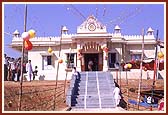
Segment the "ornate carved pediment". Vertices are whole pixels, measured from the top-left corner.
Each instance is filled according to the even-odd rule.
[[[81,53],[82,52],[83,53],[97,53],[102,52],[102,50],[100,44],[99,44],[95,42],[86,42],[82,47]]]
[[[83,33],[106,33],[107,31],[106,30],[106,26],[105,26],[100,22],[92,15],[90,16],[85,20],[87,21],[84,21],[79,27],[78,25],[77,32],[78,34]]]

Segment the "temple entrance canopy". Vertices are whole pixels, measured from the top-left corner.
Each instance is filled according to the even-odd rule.
[[[103,67],[102,69],[103,65],[103,52],[100,45],[98,44],[95,43],[97,42],[89,42],[85,43],[81,50],[81,56],[82,54],[81,63],[81,70],[84,71],[88,71],[88,65],[89,61],[92,61],[93,63],[92,70],[95,71],[102,71]]]
[[[106,26],[105,26],[101,23],[93,16],[92,15],[88,17],[87,20],[82,23],[77,29],[77,33],[72,39],[77,45],[77,49],[80,49],[80,55],[79,53],[80,58],[77,62],[77,68],[80,68],[81,71],[88,71],[88,64],[89,60],[92,60],[94,64],[93,65],[93,71],[103,71],[104,62],[106,66],[107,64],[107,60],[104,60],[103,55],[104,57],[104,53],[102,49],[102,45],[107,46],[107,41],[109,41],[111,40],[111,36],[108,36],[106,29]]]

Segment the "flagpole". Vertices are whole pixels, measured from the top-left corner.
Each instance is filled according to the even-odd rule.
[[[53,106],[54,104],[53,110],[57,109],[56,108],[56,102],[57,94],[56,96],[57,92],[58,81],[59,67],[59,61],[57,64],[57,71],[56,76],[55,87],[54,98],[54,102]],[[61,26],[61,33],[60,31],[61,34],[59,46],[58,58],[60,58],[61,54],[62,42],[62,36],[63,26]]]
[[[142,29],[142,52],[141,57],[140,70],[139,84],[138,89],[138,99],[137,97],[138,105],[138,111],[139,109],[140,98],[141,94],[140,96],[141,91],[142,77],[143,64],[144,52],[144,29]]]
[[[155,83],[155,80],[157,76],[156,72],[157,74],[157,59],[158,45],[158,29],[156,35],[156,40],[155,53],[154,67],[153,81],[152,88],[152,94],[151,95],[153,101],[153,96]],[[152,111],[152,106],[151,104],[150,110]]]
[[[20,86],[19,97],[18,110],[19,111],[21,111],[21,106],[22,96],[22,92],[23,88],[22,90],[23,78],[23,69],[24,55],[24,41],[23,39],[22,46],[22,52],[21,65],[21,74],[20,78],[21,76],[20,82]],[[24,32],[26,32],[27,20],[27,4],[25,4],[25,8],[24,21]]]

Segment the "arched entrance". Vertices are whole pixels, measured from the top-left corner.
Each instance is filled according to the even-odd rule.
[[[81,61],[81,70],[84,71],[88,71],[88,64],[90,60],[93,61],[93,68],[92,66],[93,71],[102,71],[103,69],[103,52],[100,45],[95,42],[88,42],[84,44],[82,48],[81,53],[83,56],[82,60]]]
[[[98,53],[89,53],[84,55],[85,67],[85,71],[89,71],[88,67],[89,61],[92,61],[93,63],[92,70],[94,71],[98,71],[99,67],[98,66],[99,58]]]

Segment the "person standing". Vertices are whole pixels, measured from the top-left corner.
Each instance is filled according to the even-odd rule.
[[[12,81],[15,81],[16,68],[16,64],[14,60],[14,58],[12,58],[12,60],[10,64],[11,64],[11,73]]]
[[[72,74],[76,76],[77,74],[77,72],[76,67],[73,67]]]
[[[5,55],[4,53],[4,81],[7,81],[8,75],[8,67],[9,63],[7,57],[6,53]]]
[[[119,87],[116,86],[113,91],[114,98],[115,100],[116,106],[119,106],[119,103],[121,98],[120,94],[120,90]]]
[[[26,70],[28,77],[29,81],[31,81],[31,76],[32,78],[33,71],[31,63],[31,61],[30,59],[26,65]]]
[[[21,59],[19,57],[17,64],[17,81],[21,80],[20,79],[21,71]]]
[[[72,75],[74,75],[76,79],[79,79],[79,75],[77,69],[76,71],[76,67],[73,67]]]
[[[12,76],[11,63],[11,58],[9,56],[8,60],[9,58],[8,64],[9,62],[8,67],[8,76],[7,77],[8,81],[12,81]]]
[[[35,66],[35,70],[33,72],[33,80],[35,80],[35,76],[36,77],[38,72],[37,68],[39,67]]]
[[[93,70],[93,61],[91,60],[89,60],[88,65],[88,70],[91,71]]]

